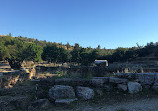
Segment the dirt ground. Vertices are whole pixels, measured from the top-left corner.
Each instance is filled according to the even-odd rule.
[[[71,107],[66,107],[62,106],[58,107],[54,107],[53,110],[51,109],[47,111],[158,111],[158,93],[156,92],[150,91],[146,90],[148,91],[143,91],[139,93],[131,95],[132,94],[124,93],[116,93],[110,92],[105,94],[104,97],[97,97],[95,98],[91,101],[80,101],[76,103]]]
[[[95,110],[102,111],[118,111],[116,110],[120,111],[123,110],[121,111],[125,110],[124,111],[128,110],[126,111],[158,111],[158,98],[146,98],[148,99],[144,99],[135,101],[123,102],[116,104],[107,106],[101,107],[96,108]]]
[[[131,100],[127,102],[128,101],[124,102],[125,101],[115,103],[113,104],[96,104],[82,103],[78,105],[78,104],[73,107],[74,108],[65,109],[61,108],[57,109],[51,109],[47,111],[158,111],[158,97],[156,98],[150,98],[137,100],[135,101],[136,100]]]

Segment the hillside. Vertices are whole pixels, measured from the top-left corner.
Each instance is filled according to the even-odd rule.
[[[93,48],[89,47],[85,48],[82,47],[78,44],[77,43],[73,46],[72,47],[69,43],[65,44],[53,42],[42,41],[37,39],[24,37],[19,36],[17,37],[12,37],[10,33],[9,35],[1,35],[0,40],[0,60],[6,60],[6,58],[11,58],[19,61],[28,60],[39,61],[44,60],[50,62],[73,62],[80,63],[83,65],[89,65],[96,59],[105,59],[109,61],[110,63],[117,62],[121,62],[132,61],[140,57],[158,57],[158,43],[147,43],[147,45],[143,46],[139,46],[135,47],[127,48],[118,47],[117,49],[109,49],[103,48],[102,50],[99,44],[97,48]],[[30,55],[25,55],[28,53]]]

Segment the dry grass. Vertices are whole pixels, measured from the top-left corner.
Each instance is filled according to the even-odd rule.
[[[57,74],[53,74],[48,73],[44,74],[39,74],[37,75],[37,79],[44,78],[48,78],[52,77],[57,76]]]

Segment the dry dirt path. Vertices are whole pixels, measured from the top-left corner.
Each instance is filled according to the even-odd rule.
[[[137,100],[132,100],[124,102],[123,101],[115,103],[114,101],[115,104],[102,104],[102,103],[100,104],[96,103],[98,104],[94,104],[82,103],[72,108],[74,109],[55,109],[57,110],[53,109],[53,110],[51,109],[47,111],[158,111],[158,97],[156,98],[149,98]]]
[[[124,103],[125,102],[121,103],[120,103],[112,105],[106,106],[107,105],[100,107],[99,107],[94,110],[99,111],[158,111],[158,98],[150,98],[148,99],[144,99],[135,101],[131,101]]]

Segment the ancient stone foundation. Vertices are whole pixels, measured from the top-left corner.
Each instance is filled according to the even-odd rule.
[[[101,89],[103,89],[108,92],[110,91],[114,91],[118,92],[119,91],[127,93],[134,94],[142,91],[143,90],[158,90],[158,73],[119,73],[114,76],[116,77],[94,77],[91,79],[79,79],[81,78],[75,79],[65,78],[57,79],[54,81],[54,85],[49,91],[49,97],[54,100],[56,104],[62,103],[63,105],[64,103],[66,104],[70,103],[79,99],[83,100],[87,100],[92,99],[96,96],[101,96],[105,93],[100,90]]]

